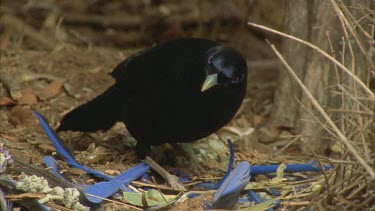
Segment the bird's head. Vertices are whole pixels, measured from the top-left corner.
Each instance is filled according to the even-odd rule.
[[[202,93],[212,87],[219,85],[224,86],[235,86],[240,84],[246,82],[247,70],[246,61],[240,53],[234,49],[228,47],[219,46],[211,48],[206,54],[205,57],[207,65],[206,68],[206,78],[201,89]]]

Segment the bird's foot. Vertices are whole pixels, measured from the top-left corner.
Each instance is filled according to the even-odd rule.
[[[177,189],[179,190],[186,191],[186,189],[182,184],[178,182],[178,177],[169,173],[164,169],[150,157],[148,155],[144,161],[144,162],[161,175],[169,184],[173,189]]]
[[[173,189],[176,189],[186,191],[186,188],[178,181],[179,179],[177,176],[170,174],[167,171],[166,179],[167,181]]]

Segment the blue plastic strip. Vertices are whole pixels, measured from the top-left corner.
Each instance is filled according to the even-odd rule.
[[[90,201],[94,203],[101,203],[103,199],[100,199],[102,198],[106,198],[116,193],[121,187],[121,186],[129,184],[129,183],[138,178],[147,172],[150,168],[149,166],[143,163],[141,163],[128,170],[117,176],[113,179],[109,181],[105,182],[100,182],[93,185],[87,187],[84,191],[86,198]],[[88,195],[92,195],[100,197],[100,198],[90,196]]]
[[[107,180],[111,180],[113,177],[106,175],[101,172],[90,169],[77,163],[73,157],[68,152],[63,146],[62,141],[52,129],[42,115],[36,111],[34,111],[34,113],[38,119],[40,124],[47,136],[50,140],[54,146],[58,154],[60,154],[68,164],[76,168],[83,170],[88,173],[100,178],[106,179]]]
[[[313,171],[321,171],[321,168],[318,166],[316,161],[312,161],[312,162],[305,164],[288,164],[285,169],[284,172],[294,172]],[[271,173],[275,173],[279,165],[264,165],[260,166],[250,166],[250,170],[252,175],[261,174]],[[332,166],[323,166],[324,170],[328,170],[332,168]]]
[[[229,139],[227,139],[228,144],[229,146],[230,152],[230,156],[228,168],[225,174],[221,180],[215,185],[214,189],[218,189],[223,183],[225,180],[230,174],[233,168],[234,160],[234,147],[232,141]]]
[[[213,209],[232,209],[234,204],[238,201],[241,191],[245,188],[248,183],[250,179],[250,173],[249,162],[243,161],[236,166],[236,167],[224,181],[217,191],[214,195],[213,200]]]
[[[266,201],[268,201],[262,198],[255,192],[251,190],[249,190],[248,195],[250,201],[254,201],[256,203],[254,204],[258,204]],[[274,211],[274,209],[270,208],[268,209],[265,210],[267,211]],[[279,201],[278,202],[279,204]]]
[[[125,186],[134,180],[146,173],[150,168],[147,164],[142,163],[126,171],[114,178],[110,176],[106,175],[101,172],[93,170],[78,164],[68,151],[64,148],[62,142],[55,132],[50,127],[45,119],[42,115],[35,111],[35,115],[36,115],[43,129],[54,146],[58,154],[62,156],[67,163],[72,166],[83,170],[88,173],[103,179],[109,180],[109,182],[103,182],[97,183],[91,186],[74,185],[83,189],[85,194],[90,194],[104,198],[114,194],[116,192],[121,188],[123,191],[127,191],[131,192],[131,190]],[[43,159],[47,166],[51,168],[52,172],[57,176],[67,181],[67,179],[60,174],[56,165],[56,161],[53,157],[47,156]],[[102,199],[86,196],[90,201],[96,203],[100,203]]]
[[[207,182],[197,184],[195,187],[200,188],[202,188],[208,190],[216,190],[222,185],[225,180],[230,174],[233,168],[234,160],[234,148],[233,144],[230,139],[227,139],[228,145],[229,145],[230,153],[229,163],[228,168],[225,174],[222,178],[222,179],[217,182],[216,184]]]
[[[53,157],[49,156],[45,156],[43,159],[43,160],[47,167],[51,170],[54,175],[60,178],[73,186],[77,188],[83,189],[88,186],[81,184],[76,184],[72,183],[62,175],[60,173],[57,166],[57,162]]]

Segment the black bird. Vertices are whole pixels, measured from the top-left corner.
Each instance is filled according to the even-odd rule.
[[[191,142],[205,137],[215,132],[231,120],[239,108],[245,96],[247,80],[247,68],[245,59],[235,49],[224,46],[217,42],[205,39],[191,38],[184,38],[162,43],[133,55],[118,65],[111,74],[116,82],[103,93],[94,99],[76,108],[64,116],[57,131],[64,131],[68,130],[89,132],[100,130],[108,130],[118,121],[125,123],[129,132],[137,141],[136,151],[139,158],[144,158],[149,155],[150,145],[158,145],[164,143]]]

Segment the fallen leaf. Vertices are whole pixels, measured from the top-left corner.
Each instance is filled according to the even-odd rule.
[[[86,174],[86,172],[80,169],[76,168],[71,168],[70,167],[69,172],[74,175],[81,176]]]
[[[109,175],[115,176],[121,174],[121,172],[117,170],[106,170],[103,172]]]
[[[0,99],[0,106],[4,106],[16,104],[15,103],[10,97],[3,97],[1,98]]]
[[[29,89],[25,89],[22,94],[22,97],[18,100],[18,104],[27,105],[33,105],[37,103],[38,101],[37,96],[31,88],[27,88]]]
[[[53,145],[49,144],[39,144],[38,147],[46,152],[55,152],[56,150]]]
[[[6,195],[5,198],[12,201],[15,200],[27,199],[31,199],[35,198],[38,199],[43,198],[47,195],[44,193],[21,193],[23,194],[11,195]]]
[[[62,86],[63,86],[65,80],[63,79],[56,79],[44,88],[38,95],[41,100],[44,100],[55,97],[60,91]]]
[[[124,192],[123,191],[123,196],[126,201],[133,205],[144,207],[153,206],[159,206],[168,204],[174,200],[177,196],[175,195],[165,195],[159,191],[154,189],[151,189],[146,192],[142,193]]]

